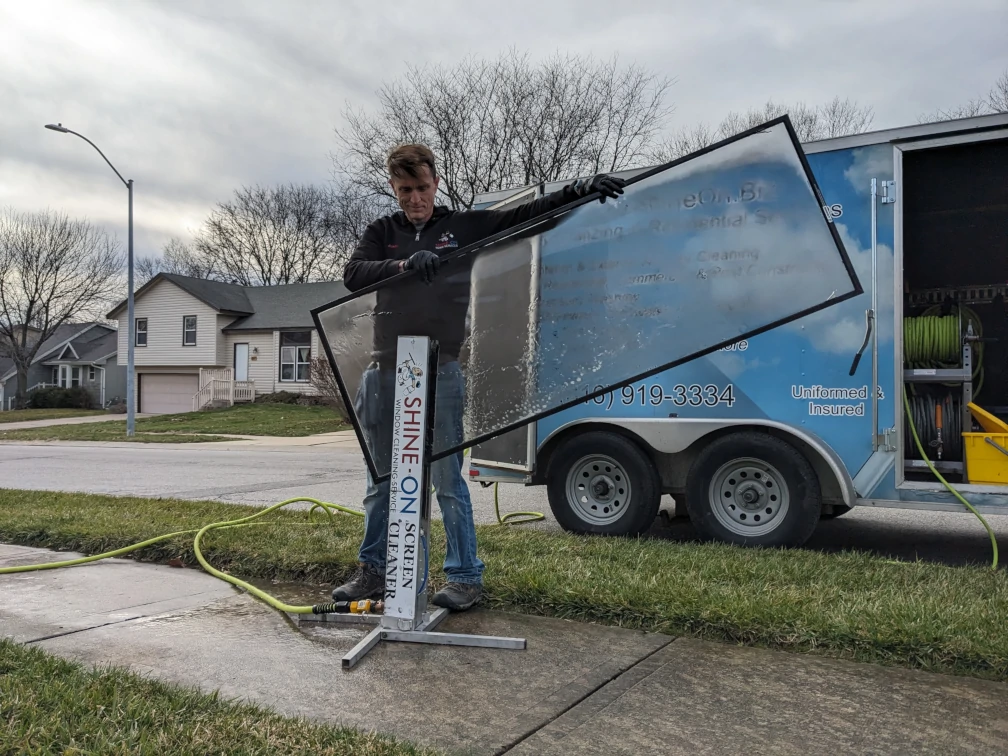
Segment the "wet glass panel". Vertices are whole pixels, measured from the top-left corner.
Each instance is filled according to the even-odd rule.
[[[407,274],[315,311],[325,345],[347,392],[358,431],[379,478],[387,476],[395,381],[406,379],[394,363],[398,335],[427,335],[439,341],[441,353],[435,411],[435,460],[572,405],[859,293],[860,286],[784,122],[779,122],[684,162],[635,178],[618,201],[591,201],[545,217],[517,233],[445,259],[433,285]]]

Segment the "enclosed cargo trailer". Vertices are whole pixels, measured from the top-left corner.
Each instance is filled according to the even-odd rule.
[[[665,493],[674,499],[676,515],[688,514],[703,535],[746,545],[798,545],[808,538],[820,517],[839,515],[858,505],[961,512],[964,506],[933,473],[915,446],[910,419],[933,466],[982,514],[1008,513],[1008,356],[1008,113],[888,130],[805,144],[803,150],[865,292],[858,296],[540,420],[472,448],[469,474],[472,482],[546,485],[552,511],[562,526],[570,531],[609,534],[639,533],[651,526]],[[751,262],[743,249],[711,260],[698,253],[694,273],[701,277],[742,275]],[[560,187],[557,182],[479,196],[475,208],[516,204]],[[749,222],[737,207],[717,210],[718,223]],[[700,208],[717,200],[701,192],[693,199]],[[692,328],[704,329],[704,313],[698,310]],[[533,271],[537,270],[535,244],[527,250]],[[586,384],[585,397],[598,389]]]

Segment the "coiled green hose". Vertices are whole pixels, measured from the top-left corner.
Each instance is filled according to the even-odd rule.
[[[904,337],[903,341],[904,363],[909,369],[950,369],[961,365],[962,339],[971,324],[974,336],[981,337],[983,333],[982,323],[974,311],[966,305],[958,304],[959,314],[940,315],[941,305],[931,306],[919,316],[903,318]],[[983,360],[983,343],[978,341],[973,344],[973,365],[972,374],[974,399],[979,396],[984,381]]]

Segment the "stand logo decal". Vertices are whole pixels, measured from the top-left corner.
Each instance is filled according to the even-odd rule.
[[[421,380],[424,374],[423,370],[413,359],[412,355],[408,355],[406,360],[398,364],[397,369],[397,381],[398,385],[407,395],[411,395],[415,391],[421,386]]]
[[[426,604],[422,588],[424,581],[421,565],[421,543],[425,533],[421,517],[425,480],[425,431],[427,418],[428,362],[431,342],[425,337],[400,337],[397,351],[396,374],[392,420],[392,446],[384,614],[411,625],[421,620]]]

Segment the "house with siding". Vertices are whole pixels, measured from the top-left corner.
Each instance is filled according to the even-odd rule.
[[[82,387],[87,390],[95,407],[103,407],[116,398],[125,399],[126,370],[125,364],[119,365],[118,338],[115,327],[106,323],[88,322],[84,323],[67,323],[60,326],[41,344],[28,370],[27,387],[29,396],[33,390],[52,386],[69,387]],[[5,410],[13,408],[17,392],[17,374],[13,361],[8,355],[0,354],[0,406]]]
[[[348,294],[341,281],[271,286],[243,286],[161,272],[134,293],[136,392],[137,412],[156,414],[193,411],[217,402],[253,401],[256,396],[283,390],[305,394],[315,393],[310,380],[311,358],[323,355],[310,310]],[[127,305],[124,300],[106,316],[119,322],[118,353],[127,354]]]

